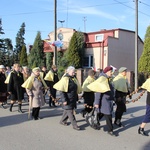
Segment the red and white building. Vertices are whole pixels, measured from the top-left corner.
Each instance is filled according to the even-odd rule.
[[[119,68],[123,66],[128,68],[128,70],[133,71],[134,71],[135,65],[135,32],[133,31],[117,28],[119,29],[103,30],[93,32],[85,33],[84,32],[86,45],[85,49],[84,64],[83,68],[88,68],[93,67],[103,69],[107,66],[110,65],[116,66],[114,67]],[[73,34],[76,30],[75,29],[65,28],[58,28],[57,31],[57,36],[60,32],[62,37],[63,36],[62,40],[64,44],[62,48],[57,51],[61,50],[65,51],[67,48],[69,44],[71,38]],[[142,53],[143,49],[143,44],[144,44],[140,37],[138,39],[138,59],[139,59]],[[51,46],[45,42],[44,43],[44,52],[53,52],[53,46]],[[54,32],[50,32],[52,33],[49,33],[49,37],[50,41],[53,41],[54,37]]]

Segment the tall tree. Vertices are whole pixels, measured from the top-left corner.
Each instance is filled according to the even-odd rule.
[[[44,57],[45,58],[43,50],[43,42],[41,38],[41,34],[38,30],[36,37],[32,48],[30,53],[28,57],[28,66],[31,68],[38,67],[36,66],[40,67],[45,65],[45,61]]]
[[[27,46],[23,45],[20,55],[20,65],[23,66],[27,66],[28,65],[27,56],[27,52],[26,47]]]
[[[16,43],[14,51],[14,57],[15,61],[19,61],[20,57],[20,53],[22,49],[23,45],[25,45],[25,41],[24,43],[25,37],[24,39],[25,31],[25,23],[22,23],[22,24],[17,34],[16,39]]]
[[[6,54],[5,49],[5,43],[4,38],[1,38],[0,36],[0,63],[1,64],[5,65],[5,52]],[[1,35],[5,34],[2,27],[2,21],[0,18],[0,35],[1,37]]]
[[[84,66],[83,65],[84,52],[85,46],[85,41],[84,34],[82,32],[78,31],[77,34],[77,40],[78,50],[80,58],[80,67]]]
[[[150,58],[150,26],[148,26],[147,29],[145,36],[144,45],[144,47],[141,57],[140,57],[138,66],[139,72],[148,73],[150,73],[150,60],[149,62]]]
[[[46,53],[46,66],[48,70],[50,69],[53,63],[53,53]]]
[[[69,63],[69,65],[72,65],[76,68],[81,68],[82,66],[83,48],[84,50],[84,35],[83,37],[81,32],[75,32],[72,37],[70,41],[69,46],[67,51],[67,55],[65,56],[67,56],[67,60]]]
[[[6,55],[6,65],[11,66],[12,66],[14,62],[13,61],[13,47],[11,39],[7,38],[4,39],[7,52]]]

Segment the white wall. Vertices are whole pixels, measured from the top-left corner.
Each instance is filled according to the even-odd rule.
[[[130,32],[119,30],[119,38],[113,38],[109,37],[108,40],[108,65],[112,65],[118,68],[118,69],[123,66],[128,68],[128,70],[133,71],[134,71],[135,61],[135,36],[134,32]],[[140,58],[143,48],[143,43],[139,40],[138,46],[139,48],[139,56]]]

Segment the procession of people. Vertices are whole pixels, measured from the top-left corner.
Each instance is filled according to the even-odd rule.
[[[56,102],[56,92],[59,91],[61,104],[63,111],[62,117],[60,120],[60,124],[66,126],[68,125],[68,118],[71,123],[74,130],[82,130],[77,124],[75,115],[75,111],[77,108],[78,95],[81,94],[84,101],[84,105],[81,114],[84,119],[86,115],[91,113],[94,108],[97,113],[97,123],[100,127],[100,122],[103,116],[105,118],[108,134],[112,136],[117,136],[113,131],[114,125],[118,127],[124,127],[122,120],[123,113],[127,111],[126,104],[126,97],[131,93],[130,85],[127,78],[127,67],[121,67],[118,70],[118,75],[114,76],[114,71],[112,66],[108,66],[102,70],[96,79],[95,75],[96,73],[94,69],[89,69],[88,74],[84,81],[82,85],[79,82],[76,75],[76,69],[72,66],[68,66],[64,75],[60,79],[58,76],[57,69],[57,65],[52,65],[50,70],[48,72],[45,66],[43,66],[40,68],[37,66],[31,70],[26,66],[22,67],[16,63],[11,70],[5,70],[7,69],[4,65],[0,65],[0,107],[6,110],[5,104],[8,104],[8,96],[10,100],[9,107],[9,111],[13,113],[13,107],[17,101],[18,105],[18,113],[25,113],[21,110],[25,92],[27,94],[29,107],[28,118],[32,118],[34,120],[40,120],[40,108],[45,105],[45,94],[48,93],[49,99],[48,103],[50,108],[57,107]],[[146,123],[150,122],[150,79],[149,77],[142,86],[143,90],[147,90],[146,113],[144,118],[138,130],[138,133],[145,136],[149,136],[144,130]],[[114,121],[113,120],[113,112],[115,112]],[[114,105],[116,106],[114,111]]]

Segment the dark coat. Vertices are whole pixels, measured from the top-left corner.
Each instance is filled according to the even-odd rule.
[[[11,98],[10,96],[11,100],[22,100],[24,97],[24,89],[20,86],[24,83],[23,74],[20,72],[13,71],[12,73],[11,71],[10,79],[8,85],[8,92],[11,92]]]
[[[94,93],[95,92],[84,92],[83,96],[84,100],[84,103],[90,106],[93,106],[94,100],[94,96],[95,98]]]
[[[100,92],[95,93],[95,99],[94,103],[95,105],[99,105],[99,110],[97,110],[104,114],[109,115],[111,115],[113,111],[113,107],[114,93],[114,89],[111,83],[109,81],[109,85],[111,90],[107,92],[103,93],[98,93]],[[107,74],[101,74],[101,76],[104,76],[108,78],[106,75]]]
[[[115,100],[117,107],[116,111],[119,112],[126,112],[126,97],[128,93],[126,93],[116,90],[115,93],[116,102]]]
[[[4,73],[0,72],[0,93],[6,93],[7,91],[7,85],[4,83],[6,79],[6,77]]]
[[[4,73],[0,72],[0,102],[4,102],[7,101],[7,85],[4,83],[6,79],[6,77]]]
[[[58,82],[59,81],[58,74],[57,72],[52,69],[51,68],[51,72],[54,74],[54,78],[53,81],[46,81],[46,83],[50,90],[50,92],[55,99],[56,97],[56,89],[53,88],[54,84]]]
[[[63,109],[68,109],[66,110],[71,109],[77,108],[76,107],[76,103],[77,97],[76,99],[77,93],[77,86],[75,82],[73,80],[74,77],[72,77],[67,74],[64,76],[69,78],[68,91],[69,92],[60,92],[61,96],[62,103],[65,102],[67,102],[67,105],[64,106],[63,104]]]

